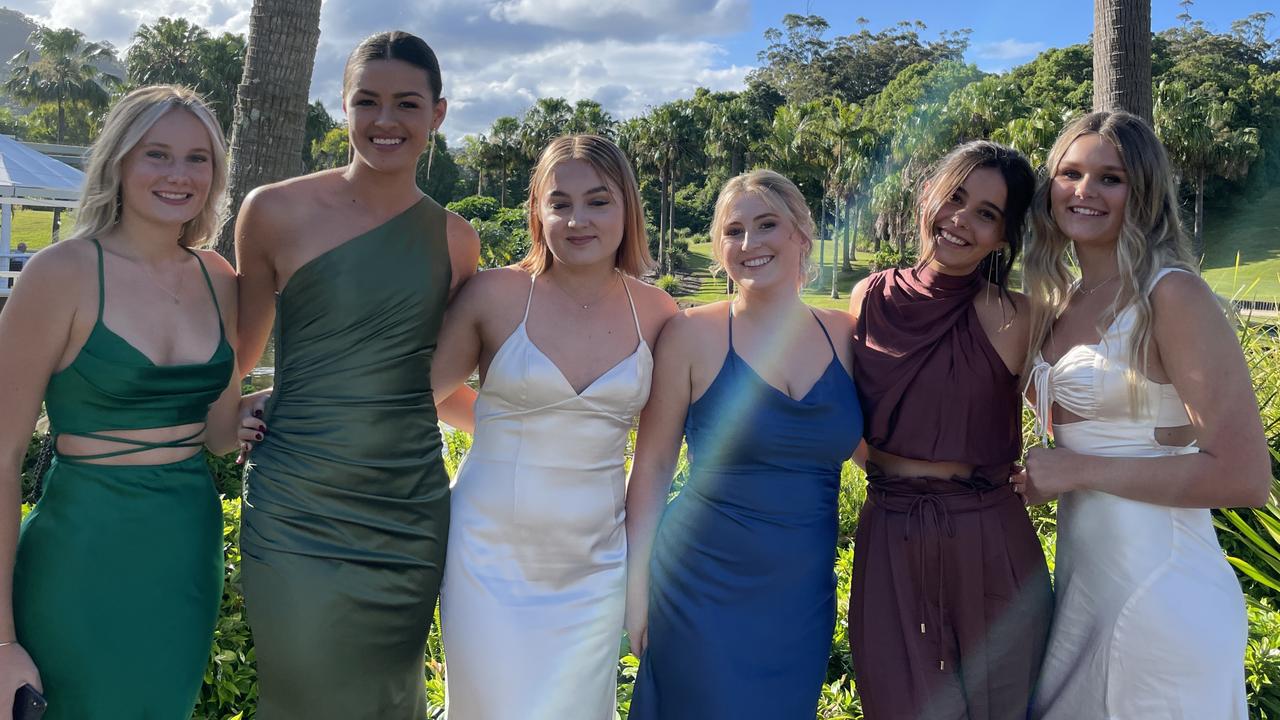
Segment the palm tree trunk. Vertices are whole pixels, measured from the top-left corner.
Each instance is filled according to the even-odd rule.
[[[1094,0],[1093,71],[1094,79],[1093,110],[1123,110],[1139,116],[1152,123],[1151,0]]]
[[[667,193],[669,180],[665,161],[660,170],[660,202],[658,222],[658,274],[662,275],[664,271],[664,247],[667,212]]]
[[[59,144],[63,143],[65,132],[65,115],[63,98],[60,94],[57,101],[57,114],[58,118],[57,141]]]
[[[667,239],[664,248],[663,263],[667,273],[671,273],[673,269],[670,257],[674,238],[674,211],[676,187],[675,176],[674,159],[670,163],[670,180],[668,184],[668,188],[669,196],[667,204]]]
[[[826,234],[827,218],[826,198],[825,194],[820,201],[820,207],[818,215],[817,232],[817,240],[819,248],[819,286],[821,282],[821,273],[825,266],[825,244],[824,239]],[[832,281],[834,284],[834,275]]]
[[[1203,226],[1204,202],[1204,192],[1206,176],[1206,171],[1202,168],[1197,172],[1196,193],[1194,208],[1193,248],[1195,259],[1199,261],[1204,257],[1205,249],[1202,232]]]
[[[295,176],[302,168],[301,150],[304,139],[309,90],[319,33],[320,0],[255,0],[252,8],[243,77],[238,88],[230,150],[229,181],[230,210],[236,213],[248,192],[257,186]],[[217,251],[231,260],[234,255],[234,223],[226,223],[217,244]]]
[[[854,196],[849,194],[845,199],[843,211],[843,245],[844,249],[843,256],[842,270],[846,272],[852,272],[851,260],[856,258],[856,229],[851,226],[850,218]]]
[[[835,228],[838,216],[833,207],[830,217],[833,248],[831,267],[831,290],[830,297],[837,300],[840,296],[837,282],[838,264],[838,257],[840,253],[840,242],[835,233]]]

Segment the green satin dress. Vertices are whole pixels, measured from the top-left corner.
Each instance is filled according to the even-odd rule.
[[[99,455],[56,455],[44,479],[44,494],[21,526],[13,577],[13,607],[18,639],[37,665],[49,705],[45,720],[183,720],[190,719],[206,670],[222,590],[223,558],[221,505],[202,452],[180,461],[155,465],[102,465],[92,461],[165,447],[198,447],[201,432],[170,442],[143,442],[113,437],[111,432],[204,423],[210,406],[227,387],[234,365],[234,352],[223,334],[211,358],[205,363],[158,366],[103,323],[102,248],[96,241],[99,264],[99,312],[91,333],[73,363],[50,378],[45,397],[52,432],[115,441],[132,447]]]
[[[449,490],[430,382],[431,362],[450,286],[451,274],[443,208],[426,197],[403,213],[313,259],[297,270],[277,297],[276,385],[266,411],[267,437],[254,451],[247,477],[242,523],[242,576],[249,621],[254,633],[260,689],[258,720],[421,720],[425,716],[424,653],[442,576],[449,519]]]

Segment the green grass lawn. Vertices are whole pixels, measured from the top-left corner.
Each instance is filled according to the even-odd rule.
[[[28,252],[35,252],[49,245],[51,240],[53,212],[49,210],[23,209],[16,209],[13,214],[13,222],[11,240],[11,250],[16,251],[19,242],[26,242]],[[65,238],[69,235],[74,225],[74,213],[63,211],[61,218],[60,236]]]
[[[820,278],[804,288],[802,296],[806,303],[817,307],[847,309],[849,292],[855,283],[869,274],[868,261],[871,253],[860,251],[856,260],[851,262],[853,270],[849,272],[838,271],[836,281],[839,299],[831,298],[831,256],[833,243],[827,240],[825,250],[826,264]],[[693,273],[693,277],[701,282],[698,292],[676,296],[677,301],[683,305],[699,305],[726,299],[726,281],[723,272],[714,277],[710,276],[711,256],[710,243],[690,244],[689,267],[685,270]],[[812,255],[813,261],[816,267],[819,257],[819,247],[815,244]]]
[[[1218,294],[1233,298],[1273,301],[1280,300],[1280,186],[1255,199],[1240,202],[1232,211],[1207,214],[1205,229],[1206,254],[1202,266],[1204,278]]]

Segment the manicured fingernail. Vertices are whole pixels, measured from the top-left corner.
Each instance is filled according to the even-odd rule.
[[[263,439],[263,435],[261,433],[257,433],[256,435],[256,439],[260,441]]]
[[[259,425],[257,429],[258,429],[259,432],[264,432],[267,430],[266,429],[265,425]]]
[[[253,412],[253,416],[257,418],[261,418],[263,414],[262,410],[258,409],[260,410],[254,410]]]

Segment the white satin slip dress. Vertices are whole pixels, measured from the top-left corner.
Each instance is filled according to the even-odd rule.
[[[1247,633],[1245,605],[1237,578],[1222,553],[1207,509],[1168,507],[1127,499],[1096,490],[1076,490],[1059,499],[1055,580],[1056,608],[1047,651],[1031,717],[1044,720],[1247,720],[1243,662]],[[1083,454],[1110,457],[1155,457],[1199,452],[1195,446],[1167,446],[1157,443],[1155,429],[1188,425],[1189,417],[1173,385],[1159,384],[1140,376],[1144,403],[1135,417],[1126,380],[1128,339],[1136,316],[1134,305],[1121,312],[1096,345],[1073,346],[1052,366],[1038,355],[1031,379],[1042,437],[1054,403],[1084,419],[1052,427],[1056,445]],[[1154,283],[1174,269],[1161,270]]]
[[[618,660],[625,604],[626,544],[624,525],[625,475],[624,456],[630,428],[649,396],[653,361],[624,278],[638,338],[636,350],[577,394],[556,365],[530,340],[526,328],[536,278],[532,280],[524,319],[495,354],[477,398],[474,442],[454,481],[446,565],[441,595],[441,623],[445,653],[448,720],[608,720],[614,718]]]

